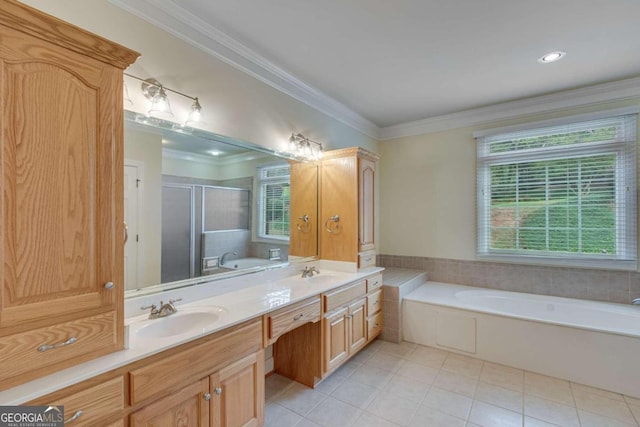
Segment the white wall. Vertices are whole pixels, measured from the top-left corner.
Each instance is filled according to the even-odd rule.
[[[139,200],[139,234],[138,253],[141,269],[139,279],[139,286],[159,284],[161,279],[161,211],[162,153],[162,140],[161,135],[132,129],[125,129],[125,146],[124,155],[125,159],[137,160],[143,163],[144,173],[142,180],[141,200]]]
[[[386,141],[380,144],[380,241],[379,250],[380,254],[475,260],[476,246],[475,174],[476,146],[472,135],[474,131],[596,111],[640,104],[640,98],[623,102],[609,103],[587,108],[577,108],[554,113],[541,114],[505,121]]]
[[[23,0],[24,3],[135,50],[143,54],[128,71],[143,78],[155,77],[166,86],[193,96],[198,96],[203,107],[204,123],[201,127],[206,130],[276,149],[286,149],[291,132],[300,132],[313,139],[324,143],[326,149],[360,146],[377,153],[378,143],[374,140],[249,76],[160,29],[111,4],[106,0]],[[130,110],[146,113],[147,103],[139,100],[139,84],[127,80],[130,95],[136,103]],[[188,102],[177,97],[171,97],[172,107],[176,116],[175,121],[181,121],[190,103],[180,106],[178,101]]]

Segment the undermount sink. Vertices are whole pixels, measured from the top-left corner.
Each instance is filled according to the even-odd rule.
[[[188,333],[203,332],[217,321],[226,311],[220,307],[214,307],[183,309],[178,307],[179,311],[172,315],[165,317],[154,319],[146,319],[134,322],[130,326],[130,334],[134,334],[136,338],[165,338]]]

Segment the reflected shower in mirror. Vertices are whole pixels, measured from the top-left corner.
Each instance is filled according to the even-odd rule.
[[[130,238],[125,245],[125,287],[129,296],[149,287],[160,290],[233,275],[288,263],[291,202],[291,160],[267,149],[206,132],[178,126],[172,123],[126,111],[125,116],[125,216]],[[317,251],[315,247],[304,255],[316,256]]]

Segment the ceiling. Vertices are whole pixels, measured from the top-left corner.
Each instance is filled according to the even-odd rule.
[[[186,16],[196,17],[293,77],[341,104],[381,128],[555,92],[640,76],[640,0],[448,0],[334,0],[312,1],[288,0],[261,1],[257,0],[165,0],[154,5],[170,4]],[[553,50],[567,51],[567,57],[556,63],[539,64],[536,59]]]

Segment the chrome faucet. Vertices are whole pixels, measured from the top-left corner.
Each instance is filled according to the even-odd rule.
[[[640,298],[637,298],[633,299],[631,303],[634,305],[640,305]]]
[[[229,252],[225,252],[220,258],[220,266],[223,266],[225,262],[225,258],[230,255],[236,256],[238,255],[237,252],[233,251]]]
[[[312,267],[306,266],[304,270],[302,270],[302,278],[313,277],[314,273],[319,274],[320,274],[319,270],[317,270],[315,266],[310,266]]]
[[[160,308],[159,310],[155,304],[145,307],[140,308],[144,310],[148,309],[152,309],[149,314],[148,319],[153,319],[165,317],[173,314],[177,312],[178,310],[174,304],[174,303],[182,300],[181,298],[174,300],[169,300],[168,304],[163,304],[163,301],[160,301]]]

